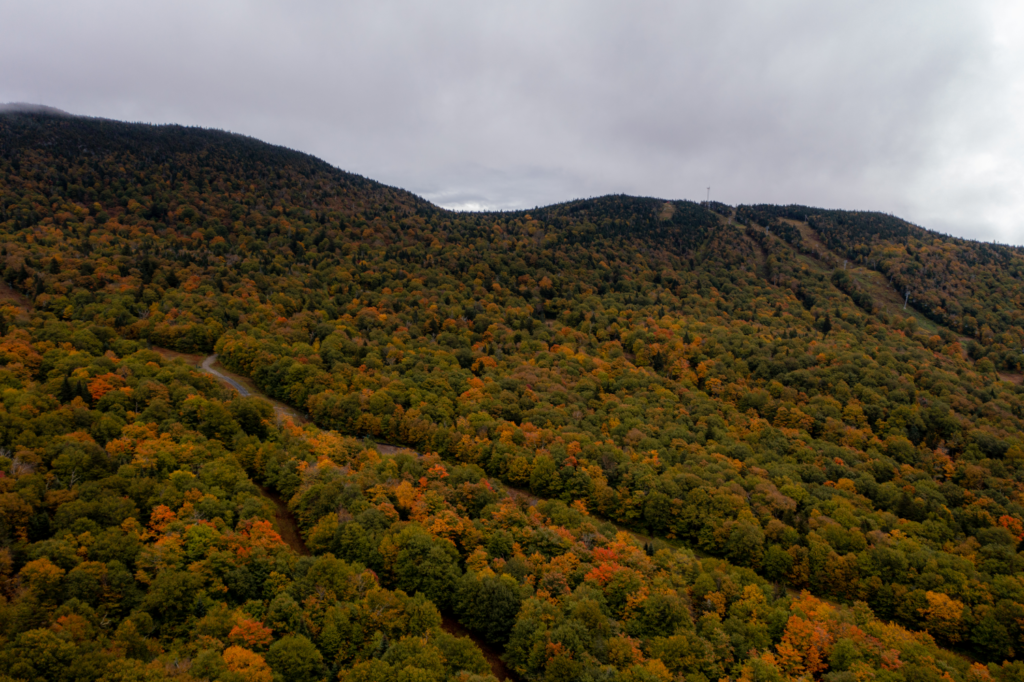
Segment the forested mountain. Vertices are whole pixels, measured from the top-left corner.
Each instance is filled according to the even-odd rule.
[[[0,541],[0,680],[488,680],[653,680],[1006,681],[1024,678],[1024,539],[1023,250],[941,236],[888,215],[790,206],[729,206],[616,195],[511,213],[456,213],[293,151],[215,130],[121,123],[38,111],[0,112]],[[213,352],[224,366],[293,410],[236,393],[196,365]]]

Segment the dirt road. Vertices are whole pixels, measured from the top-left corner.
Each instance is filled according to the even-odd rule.
[[[283,416],[287,416],[297,424],[305,424],[310,422],[306,415],[286,404],[270,398],[257,389],[250,380],[231,372],[221,365],[216,354],[205,356],[183,353],[155,346],[150,348],[166,360],[179,359],[211,376],[224,385],[238,393],[243,397],[259,397],[270,403],[274,409],[276,418],[279,425]]]
[[[205,358],[201,366],[202,371],[211,375],[235,390],[243,397],[248,397],[254,394],[240,382],[233,378],[213,368],[213,364],[217,361],[217,354],[212,354]],[[263,397],[269,400],[266,396],[261,396]]]
[[[275,524],[281,537],[296,553],[306,556],[311,554],[303,539],[296,521],[283,499],[275,492],[257,484],[261,494],[272,502],[275,507]]]

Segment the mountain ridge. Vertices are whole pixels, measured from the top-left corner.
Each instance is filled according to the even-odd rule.
[[[187,131],[213,137],[219,135],[294,155],[327,167],[344,175],[359,178],[381,186],[406,192],[418,200],[439,210],[465,214],[498,215],[523,215],[543,211],[572,209],[597,200],[620,198],[655,201],[665,203],[679,203],[704,205],[704,202],[615,193],[585,198],[577,198],[537,207],[516,209],[468,211],[446,209],[408,191],[335,166],[314,155],[282,145],[266,142],[250,135],[220,129],[176,124],[159,124],[128,122],[104,117],[96,117],[70,113],[47,105],[23,103],[0,104],[0,115],[24,115],[46,117],[61,117],[117,126],[142,126],[156,133],[162,129],[176,132]],[[768,211],[774,214],[790,214],[806,218],[811,215],[846,214],[877,216],[890,219],[909,228],[915,228],[935,237],[946,239],[1019,249],[1024,249],[1024,245],[1007,245],[944,234],[926,227],[912,223],[892,214],[868,210],[829,209],[799,204],[776,205],[772,204],[740,204],[733,206],[711,201],[710,208],[721,215],[740,207],[758,212]],[[26,141],[30,144],[35,140],[30,138]]]
[[[1024,259],[1015,249],[940,238],[884,214],[713,204],[613,195],[517,212],[455,213],[307,156],[225,133],[17,113],[0,115],[0,274],[17,294],[0,293],[0,672],[16,680],[424,679],[483,682],[492,670],[474,642],[451,634],[454,620],[490,646],[520,679],[707,680],[1011,681],[1024,671],[1024,392],[1020,384]],[[259,398],[234,394],[173,354],[209,355],[312,422],[299,423]],[[273,527],[282,512],[259,487],[284,500],[310,554],[293,551]]]

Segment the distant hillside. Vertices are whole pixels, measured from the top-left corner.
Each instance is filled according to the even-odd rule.
[[[1024,417],[1022,249],[951,239],[882,214],[786,206],[729,206],[616,195],[515,212],[459,214],[302,154],[217,130],[134,124],[19,109],[0,114],[0,678],[19,680],[491,680],[760,680],[1010,681],[1024,673]]]
[[[16,110],[0,113],[0,153],[18,166],[23,155],[31,155],[33,150],[45,150],[49,157],[59,160],[85,160],[95,164],[112,155],[129,164],[122,173],[158,167],[173,176],[182,171],[190,172],[202,167],[204,172],[230,172],[236,180],[267,181],[269,172],[287,168],[307,181],[330,181],[335,191],[361,192],[379,202],[397,201],[405,205],[427,205],[423,201],[405,191],[394,189],[354,174],[343,172],[310,155],[267,143],[245,136],[222,131],[175,125],[153,125],[126,123],[105,119],[68,116],[57,110]],[[180,167],[179,164],[197,164],[192,168]]]
[[[827,210],[798,206],[744,206],[739,209],[740,220],[764,226],[779,225],[784,228],[783,234],[798,248],[803,245],[800,232],[785,227],[787,222],[802,221],[808,224],[827,246],[842,256],[884,274],[896,290],[904,294],[908,292],[914,307],[936,322],[978,339],[988,346],[998,343],[997,353],[1003,353],[1014,344],[996,341],[996,336],[1019,330],[1024,322],[1024,303],[1019,296],[1024,279],[1024,251],[1022,247],[983,243],[940,235],[886,214]]]

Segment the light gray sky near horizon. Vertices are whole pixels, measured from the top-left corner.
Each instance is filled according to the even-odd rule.
[[[356,0],[282,3],[253,0],[179,0],[173,3],[118,0],[5,1],[0,8],[0,101],[50,105],[72,113],[154,123],[177,123],[230,130],[311,153],[343,169],[407,189],[443,206],[468,210],[526,208],[612,192],[700,201],[710,185],[712,198],[728,203],[796,203],[822,207],[886,211],[941,232],[1024,245],[1024,6],[1004,0],[859,0],[753,0],[685,1],[521,0],[517,2]]]

